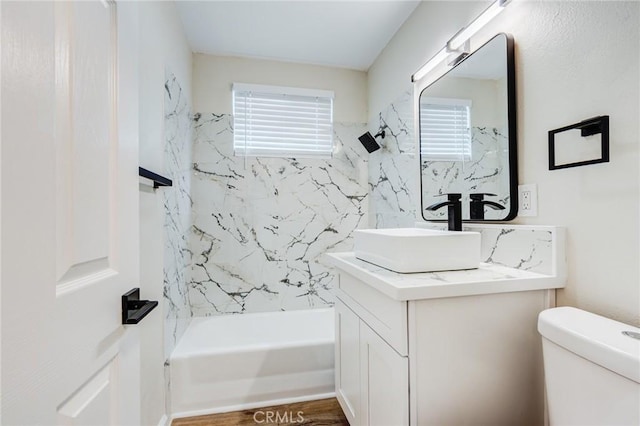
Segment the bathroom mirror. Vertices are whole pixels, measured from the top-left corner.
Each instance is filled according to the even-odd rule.
[[[479,48],[422,91],[419,98],[419,129],[422,215],[425,220],[444,220],[448,216],[446,207],[430,212],[427,207],[447,200],[441,195],[449,193],[462,193],[462,220],[471,221],[504,221],[513,219],[517,213],[517,173],[514,46],[511,36],[500,33]]]

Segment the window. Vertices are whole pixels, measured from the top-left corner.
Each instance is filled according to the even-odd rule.
[[[234,146],[234,154],[240,156],[305,157],[331,158],[333,149],[333,92],[317,90],[271,86],[240,84],[235,83],[233,88]]]
[[[436,98],[427,98],[420,103],[420,130],[421,154],[423,159],[429,161],[471,161],[471,140],[470,113],[471,101],[464,99]]]

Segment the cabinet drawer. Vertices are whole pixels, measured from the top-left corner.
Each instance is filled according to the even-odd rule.
[[[339,273],[337,296],[392,347],[402,356],[408,356],[407,309],[407,302],[394,300],[376,290],[360,280],[344,272]]]

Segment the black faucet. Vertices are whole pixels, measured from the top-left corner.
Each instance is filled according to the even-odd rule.
[[[429,206],[425,209],[429,211],[434,211],[446,206],[448,207],[448,229],[451,231],[462,231],[462,205],[461,201],[462,193],[451,193],[447,194],[440,194],[448,196],[448,201],[437,203]]]
[[[471,199],[470,206],[470,220],[484,220],[485,213],[484,208],[485,205],[495,210],[503,210],[506,208],[498,203],[492,201],[484,200],[484,196],[496,196],[496,194],[488,193],[474,193],[469,195]]]

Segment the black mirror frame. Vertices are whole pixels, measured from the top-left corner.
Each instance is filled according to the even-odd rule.
[[[423,92],[441,79],[458,66],[495,39],[502,36],[506,38],[507,85],[507,99],[508,140],[509,155],[508,159],[509,165],[509,177],[510,205],[507,209],[507,215],[501,219],[492,219],[476,220],[464,219],[463,222],[475,223],[494,222],[500,222],[511,221],[517,216],[518,210],[518,179],[517,128],[515,62],[514,39],[510,34],[502,33],[498,33],[488,41],[468,55],[445,73],[422,90],[418,98],[421,98]],[[422,164],[421,155],[419,152],[420,186],[421,215],[423,220],[431,222],[446,222],[446,219],[439,219],[425,218],[424,214],[425,210],[423,195]],[[418,118],[419,124],[417,137],[420,138],[422,124],[419,119],[419,113]]]

